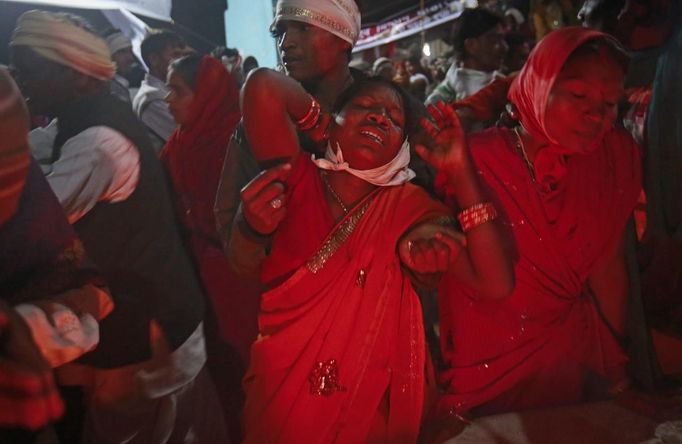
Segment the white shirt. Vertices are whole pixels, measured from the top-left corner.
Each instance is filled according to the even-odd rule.
[[[39,162],[47,180],[62,206],[70,223],[74,223],[86,214],[99,202],[119,202],[128,198],[136,188],[139,180],[139,153],[131,141],[120,133],[108,127],[102,126],[91,127],[67,140],[62,147],[59,159],[51,164],[52,149],[57,132],[57,122],[55,118],[47,127],[35,129],[29,133],[29,140],[35,157]]]
[[[145,78],[142,83],[133,101],[133,109],[143,123],[147,128],[151,136],[152,145],[157,152],[161,150],[175,129],[177,125],[168,108],[165,98],[170,91],[163,81],[150,74],[146,74]]]
[[[487,72],[461,67],[453,63],[446,74],[446,78],[438,85],[426,100],[426,104],[435,104],[438,100],[448,103],[455,101],[462,100],[474,94],[495,80],[505,76],[497,71]]]

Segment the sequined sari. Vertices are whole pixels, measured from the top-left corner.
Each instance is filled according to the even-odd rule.
[[[263,267],[263,281],[278,284],[263,295],[259,320],[260,338],[252,347],[251,367],[245,379],[247,399],[244,414],[246,442],[366,442],[382,425],[382,439],[392,442],[415,442],[421,421],[424,392],[425,346],[420,304],[411,284],[401,268],[396,249],[399,238],[413,224],[447,214],[447,210],[415,186],[409,184],[375,190],[335,225],[326,205],[318,170],[306,158],[295,166],[289,183],[287,215],[273,241],[273,251]]]
[[[523,148],[512,131],[493,129],[472,136],[469,141],[472,157],[502,216],[515,251],[515,288],[511,296],[498,303],[481,301],[455,283],[446,283],[440,293],[441,337],[444,357],[450,367],[442,376],[449,389],[441,404],[443,410],[465,411],[473,409],[482,414],[577,402],[601,389],[605,392],[606,376],[622,369],[626,358],[597,309],[597,303],[589,288],[589,277],[614,256],[641,189],[640,150],[624,128],[608,127],[580,151],[571,151],[552,138],[546,129],[546,112],[554,81],[575,49],[592,40],[608,41],[613,38],[599,32],[575,27],[551,32],[534,50],[525,66],[512,85],[509,95],[519,114],[521,124],[535,139],[547,141],[548,145],[537,152],[531,167],[524,161]]]

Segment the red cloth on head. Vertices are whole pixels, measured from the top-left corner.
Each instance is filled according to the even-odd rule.
[[[513,82],[507,96],[514,105],[519,115],[522,126],[536,140],[548,140],[550,146],[538,152],[535,161],[536,176],[538,181],[548,187],[550,183],[554,183],[565,174],[565,163],[564,154],[572,154],[564,148],[547,132],[545,122],[548,100],[555,81],[570,55],[580,46],[588,41],[597,39],[606,40],[615,45],[619,45],[616,39],[608,34],[581,27],[567,27],[552,32],[542,39],[533,50],[523,68]],[[597,147],[596,143],[591,147],[587,147],[586,152]],[[594,140],[599,140],[601,136]]]
[[[170,138],[160,156],[172,179],[178,216],[189,235],[189,243],[205,289],[209,296],[218,321],[221,337],[238,348],[244,357],[248,355],[248,349],[256,333],[255,319],[258,301],[258,289],[233,274],[225,257],[217,231],[213,208],[223,163],[230,138],[241,117],[239,106],[239,90],[235,81],[219,61],[204,55],[197,74],[195,95],[190,105],[189,122],[178,127]]]

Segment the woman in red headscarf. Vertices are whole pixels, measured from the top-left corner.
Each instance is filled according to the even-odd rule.
[[[167,168],[173,184],[178,217],[186,231],[188,242],[212,310],[207,313],[206,335],[208,352],[208,363],[219,391],[231,432],[238,432],[237,413],[239,403],[240,380],[248,355],[250,344],[256,335],[256,324],[250,325],[238,316],[249,311],[243,307],[251,307],[252,315],[248,319],[255,319],[258,308],[258,289],[247,287],[233,275],[226,259],[217,233],[213,210],[222,165],[230,137],[241,116],[239,108],[239,91],[236,83],[219,60],[206,56],[190,55],[173,62],[169,67],[168,82],[170,92],[166,99],[170,110],[179,125],[161,153],[161,159]]]
[[[638,147],[624,129],[615,127],[616,106],[622,93],[624,62],[616,40],[602,33],[574,27],[554,31],[538,44],[508,93],[520,125],[511,130],[495,128],[471,137],[470,146],[474,162],[492,193],[514,244],[516,288],[507,300],[493,303],[479,299],[464,287],[446,282],[440,291],[441,341],[444,357],[450,367],[441,375],[449,390],[439,403],[440,412],[486,414],[581,401],[588,393],[606,395],[609,387],[613,390],[623,386],[625,358],[618,341],[623,332],[627,278],[621,245],[625,224],[635,205],[640,189],[640,155]]]

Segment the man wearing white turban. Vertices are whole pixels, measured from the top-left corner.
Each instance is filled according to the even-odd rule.
[[[110,51],[112,59],[116,65],[116,73],[110,84],[112,93],[127,103],[132,104],[129,88],[129,82],[125,77],[131,70],[135,61],[135,57],[132,50],[132,41],[119,30],[112,29],[103,34]]]
[[[100,326],[99,345],[73,365],[60,367],[60,383],[83,386],[86,393],[86,419],[82,442],[88,443],[163,443],[191,436],[201,443],[225,442],[226,436],[218,402],[204,365],[206,359],[203,332],[203,296],[190,262],[182,245],[161,164],[151,146],[145,130],[129,106],[111,95],[107,82],[115,73],[106,43],[87,29],[80,18],[38,11],[30,11],[19,17],[11,44],[13,64],[30,109],[35,113],[57,117],[42,134],[43,145],[35,151],[48,181],[89,255],[110,287],[116,309]]]
[[[301,83],[308,92],[315,97],[325,111],[331,110],[337,98],[353,81],[349,66],[351,50],[357,39],[360,29],[360,12],[354,0],[278,0],[276,7],[274,19],[270,29],[278,47],[284,72]],[[249,143],[240,124],[230,142],[224,163],[215,208],[218,228],[221,240],[226,248],[230,239],[234,220],[240,203],[240,190],[262,170],[253,157]],[[234,283],[234,294],[227,295],[224,305],[225,313],[219,314],[219,318],[238,322],[242,330],[233,336],[220,338],[224,347],[248,351],[257,334],[257,321],[260,285],[257,279],[238,276],[231,272]],[[268,237],[243,235],[242,229],[234,229],[236,235],[243,243],[244,258],[261,258],[260,252],[269,241]],[[267,186],[265,192],[274,193],[271,198],[281,193],[282,183],[274,182]],[[234,401],[223,400],[228,414],[233,416],[239,413]],[[241,375],[235,375],[230,385],[232,390],[241,390]],[[304,149],[313,152],[319,149],[304,140]],[[248,366],[248,362],[230,364],[242,370]],[[227,372],[219,368],[212,368],[212,374]],[[246,230],[251,230],[246,224],[234,223]]]

